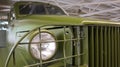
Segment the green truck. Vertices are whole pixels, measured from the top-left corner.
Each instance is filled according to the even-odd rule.
[[[14,3],[14,4],[9,15],[9,19],[8,30],[0,30],[0,67],[120,67],[120,48],[119,50],[120,44],[120,23],[116,22],[112,22],[101,20],[90,19],[77,17],[70,16],[61,8],[57,6],[47,3],[38,2],[30,1],[21,1]]]

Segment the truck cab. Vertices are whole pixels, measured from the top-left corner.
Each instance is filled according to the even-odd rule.
[[[8,27],[8,34],[7,38],[8,40],[7,45],[9,45],[8,48],[3,48],[5,49],[9,49],[7,54],[4,60],[2,67],[75,67],[79,66],[86,67],[87,65],[87,60],[80,62],[84,59],[79,59],[82,58],[83,56],[87,57],[87,55],[81,54],[82,53],[79,43],[80,45],[80,39],[72,32],[75,32],[79,34],[81,32],[77,32],[75,25],[81,24],[82,19],[76,17],[72,17],[68,16],[67,12],[61,8],[57,6],[47,3],[38,2],[28,1],[19,1],[21,2],[16,2],[11,10],[10,19],[10,23]]]

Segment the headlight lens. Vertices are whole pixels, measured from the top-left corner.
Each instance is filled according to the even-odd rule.
[[[52,58],[55,53],[57,48],[55,40],[55,38],[51,33],[47,32],[44,31],[44,32],[39,33],[34,36],[31,41],[30,48],[30,52],[34,58],[38,59],[47,60],[51,58],[51,56]],[[36,42],[41,42],[39,43],[34,43]],[[32,44],[32,42],[33,42],[33,43]]]

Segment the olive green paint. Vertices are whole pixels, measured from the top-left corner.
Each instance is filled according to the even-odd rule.
[[[115,60],[120,59],[119,57],[117,58],[113,58],[118,56],[120,55],[118,51],[119,51],[119,45],[117,45],[113,45],[111,44],[116,44],[117,41],[119,43],[119,30],[115,30],[115,33],[114,32],[114,30],[111,26],[108,30],[109,33],[108,36],[113,36],[111,37],[107,37],[107,32],[106,33],[107,28],[105,28],[105,33],[102,29],[104,28],[101,28],[100,33],[100,38],[98,38],[99,34],[98,28],[97,26],[95,32],[94,29],[96,27],[92,27],[91,33],[90,35],[91,39],[90,42],[91,46],[89,47],[88,47],[89,45],[88,40],[89,42],[88,35],[89,35],[88,30],[89,29],[87,25],[107,25],[116,26],[120,25],[120,23],[116,22],[103,21],[99,20],[87,19],[78,17],[74,17],[62,15],[26,15],[20,15],[18,9],[19,11],[18,7],[20,4],[27,3],[25,2],[19,2],[14,4],[14,10],[16,14],[16,19],[12,21],[9,27],[8,34],[8,43],[6,47],[7,48],[0,48],[0,67],[4,67],[6,59],[8,55],[8,54],[13,46],[14,45],[23,37],[26,32],[22,33],[22,34],[17,32],[24,31],[28,31],[33,30],[38,27],[48,25],[49,28],[49,25],[68,25],[83,26],[84,36],[85,34],[83,41],[82,39],[83,45],[83,52],[85,53],[83,57],[82,55],[82,61],[79,61],[83,63],[84,64],[79,66],[82,67],[88,67],[88,61],[92,60],[91,61],[91,66],[96,67],[94,66],[99,67],[99,63],[101,63],[101,67],[106,66],[115,67],[115,65],[117,66],[117,62],[117,61]],[[14,61],[13,59],[13,55],[11,56],[10,61],[8,65],[8,67],[21,67],[26,66],[30,64],[34,64],[37,63],[37,59],[36,61],[30,54],[28,48],[29,45],[27,44],[23,44],[25,45],[20,45],[16,48],[15,55],[15,66],[13,66]],[[66,28],[66,30],[63,30],[63,28],[54,30],[48,30],[54,34],[57,40],[61,40],[71,39],[73,34],[71,30],[72,29]],[[64,42],[59,43],[60,48],[61,52],[63,51],[64,55],[65,56],[61,56],[65,59],[72,55],[72,42],[68,41]],[[62,66],[68,64],[72,64],[72,59],[66,60],[68,61],[63,60],[60,62],[58,62],[49,66],[50,67],[57,67]],[[106,54],[106,56],[101,55],[103,54],[103,51],[99,51],[98,49],[103,50],[102,47],[107,48],[107,45],[100,45],[101,48],[99,48],[99,44],[98,41],[101,40],[101,44],[105,44],[109,43],[108,52],[109,57],[108,59]],[[26,39],[22,41],[25,41],[30,40],[31,36],[32,35],[37,31],[32,31],[26,38]],[[111,42],[111,38],[118,39],[118,40],[118,41],[112,40]],[[103,42],[103,38],[107,41],[108,39],[108,42]],[[91,54],[87,53],[89,52],[88,49],[92,50],[91,51]],[[110,64],[111,62],[107,60],[114,60],[112,61],[113,63],[111,64]],[[65,31],[69,32],[67,35],[63,33],[67,32]],[[101,56],[101,59],[98,59],[99,55]],[[94,42],[94,38],[96,38],[96,42]],[[61,48],[65,48],[66,50],[62,50]],[[16,36],[18,35],[22,36],[20,37]],[[90,48],[96,48],[95,50]],[[109,65],[107,65],[107,61],[108,61]],[[76,60],[75,62],[80,62]],[[104,38],[103,35],[106,35]],[[91,58],[87,57],[90,56]],[[105,62],[106,64],[102,63]],[[116,63],[116,64],[114,64],[115,61]],[[93,45],[97,44],[96,45],[96,46]],[[107,49],[104,50],[107,51]],[[93,57],[96,56],[96,58]],[[93,61],[96,60],[96,62]],[[96,36],[93,35],[95,34]],[[110,51],[111,48],[111,53]],[[112,51],[112,56],[111,54]],[[115,51],[115,56],[114,54]],[[112,57],[109,56],[111,55]],[[118,67],[120,66],[119,64]],[[113,35],[115,34],[115,36]],[[61,45],[62,43],[62,47]],[[77,57],[76,59],[78,59]],[[118,35],[118,38],[117,37]],[[68,45],[69,44],[71,45]],[[115,49],[116,48],[118,49]],[[99,52],[101,53],[98,53]]]

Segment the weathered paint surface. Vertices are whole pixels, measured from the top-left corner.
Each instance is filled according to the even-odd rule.
[[[77,17],[63,16],[59,15],[61,16],[49,15],[25,15],[21,17],[20,18],[20,14],[18,19],[18,16],[17,19],[13,21],[13,22],[10,26],[8,32],[9,32],[8,35],[8,43],[6,48],[0,48],[0,67],[4,67],[5,62],[9,52],[11,48],[16,42],[17,41],[16,37],[16,33],[20,31],[32,30],[33,29],[37,27],[39,27],[45,25],[89,25],[100,24],[105,25],[109,24],[112,25],[110,24],[115,25],[120,25],[120,23],[110,22],[105,21],[93,20],[95,21],[91,20]],[[35,61],[28,61],[33,59],[31,57],[29,54],[26,49],[28,49],[24,46],[19,46],[17,49],[16,53],[15,51],[15,57],[18,58],[14,61],[16,61],[15,64],[13,60],[12,59],[14,58],[11,58],[10,62],[9,67],[13,67],[13,63],[17,66],[14,66],[15,67],[22,67],[23,65],[27,65],[31,63],[35,63]],[[55,65],[53,66],[55,67],[60,66],[64,63],[59,63]],[[83,67],[87,67],[87,65],[82,65],[84,66],[80,66]],[[53,67],[52,65],[51,67]]]

